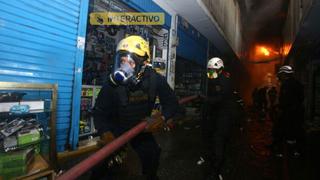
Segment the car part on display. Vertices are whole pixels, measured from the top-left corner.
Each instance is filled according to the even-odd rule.
[[[0,122],[0,130],[3,130],[7,125],[7,121],[6,120],[2,122]]]
[[[3,142],[3,148],[5,152],[11,151],[17,149],[17,147],[18,145],[16,136],[9,136],[11,137],[6,137]]]
[[[33,119],[26,120],[26,122],[24,126],[21,130],[21,131],[23,130],[38,129],[42,129],[40,124],[39,123],[36,119],[32,118]]]
[[[0,176],[4,177],[4,179],[15,179],[15,177],[25,174],[30,167],[29,166],[33,161],[35,157],[35,153],[36,153],[34,148],[29,148],[27,149],[21,150],[3,154],[0,157]]]
[[[0,147],[1,147],[2,142],[5,137],[1,132],[0,134]]]
[[[25,124],[25,120],[17,118],[17,119],[12,120],[12,121],[5,126],[4,129],[1,130],[1,133],[7,137],[11,135],[21,129]]]
[[[18,132],[17,136],[18,146],[22,146],[35,143],[40,141],[40,131],[37,129],[33,129],[29,130],[25,129],[26,130],[22,130]]]

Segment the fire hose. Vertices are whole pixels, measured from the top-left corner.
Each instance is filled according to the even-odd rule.
[[[110,155],[114,152],[133,138],[143,131],[144,131],[148,123],[146,121],[142,121],[134,127],[123,134],[96,152],[67,171],[57,178],[57,180],[72,180],[76,179],[83,174],[89,170],[94,166]],[[197,94],[192,96],[188,96],[179,100],[179,104],[184,104],[198,98]]]

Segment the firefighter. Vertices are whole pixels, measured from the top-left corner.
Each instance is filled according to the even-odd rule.
[[[141,133],[130,141],[130,144],[138,155],[142,165],[142,172],[147,180],[152,180],[157,179],[157,171],[159,164],[160,153],[161,149],[153,137],[152,132],[161,128],[165,122],[173,116],[178,107],[178,101],[173,91],[169,86],[165,78],[156,72],[150,65],[149,43],[140,36],[132,35],[121,40],[117,46],[113,70],[108,77],[107,83],[102,88],[97,98],[95,106],[95,121],[98,132],[104,138],[104,132],[110,131],[114,136],[118,136],[136,125],[143,119],[148,119],[148,125],[145,132]],[[93,171],[92,179],[96,179],[103,178],[106,166],[101,165]],[[162,107],[162,115],[159,113],[155,114],[150,118],[152,110],[157,96],[158,96]]]
[[[278,77],[280,81],[279,106],[279,119],[275,122],[273,132],[273,147],[277,156],[282,157],[283,150],[282,148],[285,141],[289,146],[290,154],[293,154],[295,157],[300,155],[304,140],[303,119],[304,121],[304,107],[303,103],[304,99],[304,89],[302,84],[294,78],[294,72],[292,67],[288,65],[284,65],[279,69],[278,73]]]
[[[224,64],[221,58],[215,57],[208,61],[207,68],[207,92],[204,98],[205,103],[204,110],[204,115],[202,121],[202,129],[204,148],[204,178],[207,180],[214,180],[218,179],[221,174],[223,162],[225,158],[225,149],[228,138],[229,137],[233,122],[233,113],[237,106],[235,98],[233,94],[233,88],[229,73],[224,70]]]
[[[267,91],[268,107],[268,111],[269,117],[272,122],[274,122],[277,116],[276,106],[277,96],[277,91],[275,86],[270,86],[272,87],[269,87]]]
[[[267,104],[267,100],[266,96],[267,88],[266,86],[259,88],[258,93],[258,118],[260,122],[264,122],[266,117]]]

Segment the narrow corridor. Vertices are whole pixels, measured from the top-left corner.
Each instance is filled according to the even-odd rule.
[[[316,167],[317,162],[320,162],[320,155],[319,157],[320,145],[318,140],[320,134],[309,134],[307,139],[306,153],[300,157],[294,157],[289,154],[287,150],[282,158],[273,156],[268,146],[272,141],[271,136],[272,122],[268,119],[264,121],[258,121],[255,115],[250,112],[242,132],[239,127],[234,127],[232,136],[227,149],[228,158],[225,162],[225,170],[223,173],[224,180],[315,180],[320,177]],[[199,119],[195,118],[185,118],[177,123],[175,130],[160,133],[156,135],[158,141],[162,149],[160,167],[158,173],[161,180],[176,180],[180,179],[187,180],[194,180],[201,179],[201,165],[196,165],[201,155],[201,130],[199,124]],[[122,180],[125,179],[144,179],[139,174],[140,170],[140,166],[136,156],[130,148],[127,162],[122,167],[115,170],[116,179]]]

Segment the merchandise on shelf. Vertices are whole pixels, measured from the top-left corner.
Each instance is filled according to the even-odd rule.
[[[35,155],[35,149],[33,148],[29,148],[27,149],[21,150],[8,153],[0,153],[0,178],[1,176],[5,179],[9,179],[22,175],[26,173],[28,169],[28,166],[33,162]]]
[[[92,115],[92,109],[94,106],[95,100],[97,97],[102,87],[101,86],[89,85],[83,85],[82,88],[81,106],[81,110],[79,128],[79,137],[91,135],[95,133],[96,131]]]
[[[10,150],[15,150],[18,146],[18,144],[16,136],[8,136],[10,137],[5,137],[3,141],[3,148],[5,152],[12,151]]]
[[[182,98],[188,96],[197,95],[201,94],[204,90],[202,85],[205,73],[205,71],[204,67],[202,67],[193,63],[189,60],[185,60],[178,57],[177,59],[176,66],[176,71],[175,78],[176,76],[175,89],[176,95],[180,98]],[[186,114],[189,116],[191,115],[194,117],[200,117],[199,115],[201,107],[201,102],[199,101],[197,102],[192,102],[185,105]]]
[[[7,137],[11,135],[21,129],[25,124],[25,120],[18,118],[13,120],[5,126],[3,128],[1,131],[1,133]]]
[[[22,178],[31,174],[35,174],[40,173],[52,166],[55,159],[55,136],[55,115],[56,103],[57,92],[56,85],[50,84],[36,84],[26,83],[4,82],[0,82],[0,179],[13,179],[19,176]]]
[[[33,143],[40,141],[40,131],[37,129],[33,129],[27,130],[28,129],[18,132],[17,137],[19,147],[20,146],[21,146]]]

